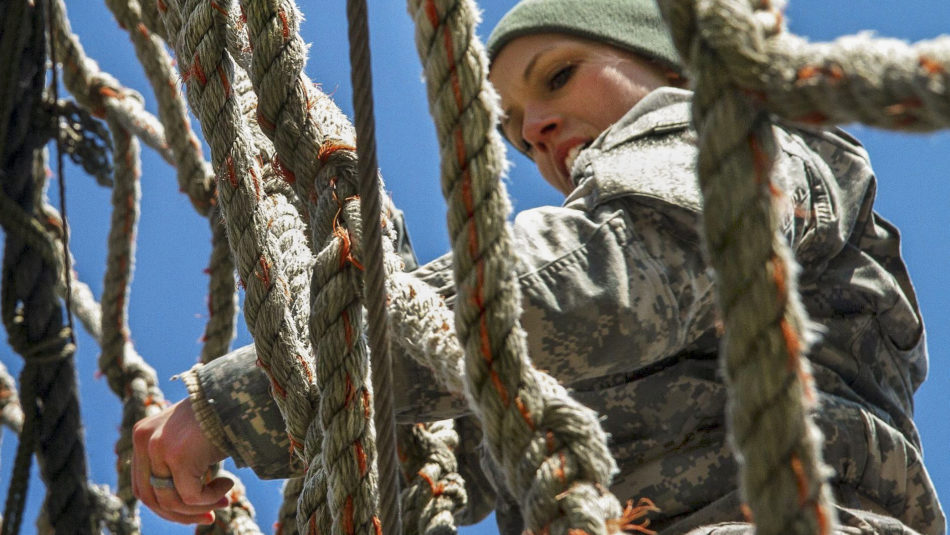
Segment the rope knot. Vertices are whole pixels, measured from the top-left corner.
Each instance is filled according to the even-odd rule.
[[[59,362],[71,358],[75,351],[72,332],[69,327],[63,327],[57,332],[51,334],[39,340],[30,340],[25,323],[25,319],[19,310],[11,321],[7,325],[9,336],[9,342],[12,348],[23,357],[27,366],[36,365],[41,365]]]
[[[630,532],[634,531],[648,535],[657,535],[654,530],[647,529],[650,524],[650,519],[644,517],[651,513],[660,512],[660,509],[649,499],[645,497],[641,497],[637,502],[636,506],[633,505],[633,500],[628,500],[625,507],[622,515],[618,518],[605,520],[610,533],[615,533],[623,531]]]

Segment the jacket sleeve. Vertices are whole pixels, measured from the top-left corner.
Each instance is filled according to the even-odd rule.
[[[552,207],[526,211],[515,220],[514,233],[520,256],[518,267],[523,295],[523,322],[534,363],[569,386],[609,374],[647,367],[699,337],[712,323],[711,283],[702,262],[693,214],[660,209],[632,198],[619,198],[589,211],[575,207]],[[254,349],[248,346],[206,365],[197,366],[185,374],[202,429],[241,466],[250,466],[262,477],[285,477],[291,474],[289,447],[280,415],[270,397],[267,377],[255,365]],[[430,371],[418,365],[393,343],[394,378],[397,419],[408,422],[455,417],[467,412],[464,401],[441,390]],[[413,273],[421,280],[436,288],[452,306],[451,266],[448,257],[441,257]],[[630,358],[617,359],[618,353]]]

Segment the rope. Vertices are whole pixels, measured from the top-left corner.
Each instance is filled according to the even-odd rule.
[[[28,445],[34,437],[42,476],[48,489],[45,505],[53,526],[79,533],[90,533],[89,499],[85,489],[86,473],[85,456],[79,417],[74,366],[69,332],[63,329],[61,308],[54,291],[59,272],[8,228],[6,234],[0,302],[3,321],[13,348],[24,357],[25,365],[21,380],[26,421],[24,427],[25,447],[20,448],[19,459],[28,458],[33,448]],[[0,110],[0,117],[5,118],[2,158],[2,194],[7,204],[19,205],[21,211],[34,212],[36,184],[46,176],[35,177],[31,171],[36,167],[34,158],[45,142],[38,131],[30,128],[43,115],[34,116],[40,105],[45,72],[44,5],[40,3],[22,12],[26,18],[12,17],[13,23],[22,23],[4,35],[21,35],[23,45],[16,57],[21,62],[5,73],[9,84],[18,84],[14,90],[7,86],[4,95],[13,90],[13,98],[3,100],[13,108]],[[19,521],[20,513],[7,511],[3,530],[7,532]],[[15,469],[21,477],[24,471]]]
[[[108,141],[109,135],[102,123],[91,116],[89,112],[74,102],[57,99],[55,105],[51,106],[59,119],[59,125],[58,132],[59,136],[58,151],[66,153],[74,163],[82,167],[87,174],[94,176],[100,185],[111,187],[112,167],[108,157],[112,147]],[[50,132],[51,138],[56,132]]]
[[[772,198],[778,195],[767,178],[775,145],[766,111],[793,120],[821,126],[856,121],[892,129],[923,131],[950,125],[950,105],[946,99],[950,66],[950,38],[944,37],[911,45],[892,39],[872,39],[867,35],[845,37],[828,44],[811,44],[785,32],[782,13],[765,2],[730,0],[702,3],[669,0],[660,3],[673,30],[674,41],[695,74],[694,120],[700,135],[699,176],[704,195],[706,236],[726,326],[722,353],[730,392],[729,418],[740,465],[740,486],[760,532],[830,532],[835,525],[826,470],[820,459],[820,435],[806,412],[814,403],[813,384],[803,355],[808,347],[807,317],[796,295],[797,267],[780,232]]]
[[[404,535],[455,535],[458,531],[455,524],[455,516],[465,508],[467,500],[465,483],[458,471],[458,464],[454,452],[460,440],[452,419],[430,423],[399,427],[400,458],[407,486],[402,493]]]
[[[723,77],[742,90],[758,105],[784,118],[813,125],[830,125],[857,122],[893,130],[929,131],[950,126],[950,101],[946,97],[950,83],[950,35],[912,44],[894,39],[874,38],[868,33],[843,37],[829,43],[809,43],[800,37],[785,32],[783,15],[764,1],[735,0],[693,3],[685,0],[669,0],[665,9],[677,13],[674,41],[688,62],[696,62],[700,58],[689,47],[693,36],[701,36],[707,47],[722,58]]]
[[[303,446],[308,470],[297,513],[297,526],[307,525],[310,532],[332,528],[320,522],[330,510],[333,531],[347,534],[373,532],[380,528],[376,514],[376,456],[372,415],[371,389],[366,380],[369,371],[364,339],[360,298],[361,219],[357,201],[355,158],[350,127],[327,97],[314,91],[308,79],[301,74],[306,51],[297,31],[298,15],[293,2],[244,2],[253,53],[250,74],[259,96],[258,121],[264,133],[273,138],[287,181],[292,181],[300,198],[309,201],[311,237],[317,254],[311,299],[310,330],[316,354],[320,356],[316,364],[316,381],[321,391],[319,413]],[[322,461],[314,456],[322,450]]]
[[[24,421],[20,434],[20,438],[16,452],[11,476],[11,480],[4,509],[0,534],[5,535],[16,535],[19,531],[29,485],[33,453],[36,447],[36,410],[35,406],[36,394],[33,388],[34,370],[24,368],[20,377],[24,381],[22,391],[23,398],[27,403],[24,407]]]
[[[0,362],[0,425],[7,427],[15,433],[19,434],[22,430],[24,417],[14,379],[10,374],[5,365]]]
[[[76,35],[72,33],[64,5],[60,0],[51,3],[52,12],[56,34],[57,45],[62,49],[62,56],[58,61],[63,67],[63,83],[80,105],[89,110],[97,117],[103,118],[109,115],[120,122],[124,128],[132,132],[147,145],[157,151],[165,160],[174,165],[175,159],[165,140],[164,128],[159,120],[144,109],[142,97],[136,92],[123,86],[109,74],[100,70],[96,62],[87,57]]]
[[[215,520],[212,524],[196,526],[195,535],[223,535],[227,534],[244,535],[262,535],[262,531],[253,520],[255,515],[254,509],[246,495],[245,486],[232,474],[219,468],[214,477],[229,477],[236,483],[228,493],[229,506],[215,510]]]
[[[107,305],[101,308],[101,353],[98,360],[99,369],[107,378],[110,388],[124,402],[120,437],[116,444],[118,479],[118,495],[131,511],[136,501],[132,492],[131,473],[132,443],[132,426],[143,417],[159,412],[165,406],[165,399],[159,387],[155,371],[136,353],[130,341],[128,325],[128,305],[135,251],[135,238],[139,214],[140,192],[140,163],[138,142],[122,124],[110,115],[107,121],[114,137],[115,157],[115,170],[112,194],[112,209],[102,300]]]
[[[0,224],[13,229],[35,250],[43,256],[44,261],[58,266],[62,264],[62,250],[57,241],[62,239],[63,229],[62,218],[56,209],[41,199],[38,219],[27,215],[17,206],[4,197],[0,197]],[[87,333],[97,342],[101,342],[101,308],[88,285],[78,279],[74,270],[70,270],[69,275],[72,280],[70,286],[72,294],[69,302],[72,312],[80,321]],[[66,291],[64,281],[59,279],[56,288],[57,294],[64,298]],[[109,180],[111,184],[111,172]]]
[[[120,25],[127,30],[138,58],[153,89],[158,105],[158,117],[166,132],[166,138],[170,144],[172,163],[176,168],[179,188],[187,194],[197,212],[206,216],[211,208],[214,189],[212,172],[201,151],[200,145],[190,125],[184,101],[178,89],[177,79],[172,60],[166,52],[162,40],[148,29],[143,21],[142,8],[137,0],[107,0],[106,4],[113,13]]]
[[[504,150],[495,128],[497,98],[487,82],[487,59],[475,36],[476,8],[472,2],[459,1],[411,0],[408,7],[417,27],[416,44],[424,63],[431,110],[436,122],[442,157],[442,186],[449,207],[448,220],[457,290],[456,324],[466,355],[467,386],[482,424],[493,457],[505,471],[508,486],[519,499],[527,530],[533,533],[567,533],[577,529],[587,533],[605,533],[625,524],[619,503],[606,489],[616,468],[595,414],[572,400],[554,380],[531,367],[518,319],[521,311],[518,284],[508,259],[516,258],[506,224],[509,208],[504,187],[498,178],[504,168]]]
[[[71,294],[71,277],[67,275],[72,271],[69,250],[70,228],[69,230],[65,184],[66,180],[64,171],[63,144],[62,130],[58,115],[55,119],[55,125],[53,137],[56,149],[57,180],[60,209],[63,221],[61,242],[64,262],[62,276],[66,287],[65,292],[67,324],[69,335],[69,342],[75,346],[74,325],[70,304]],[[49,57],[52,64],[50,92],[54,105],[59,103],[59,76],[57,66],[57,52],[56,39],[50,38],[49,43]],[[46,28],[49,35],[54,35],[54,25],[51,10],[44,6],[46,18]],[[46,170],[37,168],[39,163],[35,159],[34,164],[34,176]],[[34,200],[33,206],[42,207],[39,194]]]
[[[304,477],[293,477],[286,480],[282,488],[282,500],[274,527],[274,531],[275,535],[296,535],[302,532],[297,524],[297,504],[303,488],[304,481]],[[329,519],[326,519],[325,525],[329,525]]]
[[[244,120],[242,104],[231,89],[237,67],[226,52],[225,25],[228,18],[208,3],[190,0],[184,3],[166,2],[159,5],[167,32],[173,39],[188,88],[188,99],[208,135],[214,168],[218,177],[219,202],[228,225],[228,236],[239,273],[246,289],[245,316],[257,347],[260,365],[270,377],[277,402],[288,426],[291,443],[302,444],[316,401],[307,332],[305,305],[299,299],[309,294],[309,274],[312,258],[298,214],[281,182],[264,173],[258,160],[252,136]],[[186,27],[175,26],[186,20]],[[204,68],[216,68],[206,73]]]
[[[371,364],[374,401],[376,436],[379,470],[379,487],[386,490],[379,496],[379,512],[383,533],[394,535],[401,535],[399,495],[397,473],[396,437],[391,364],[389,320],[386,305],[387,297],[383,257],[383,244],[380,216],[380,197],[377,159],[367,7],[365,0],[347,0],[347,12],[350,47],[351,78],[354,87],[353,98],[358,145],[357,175],[359,179],[360,207],[364,219],[362,227],[363,238],[361,245],[365,269],[363,294],[368,315],[367,323],[372,359]]]
[[[725,329],[720,352],[730,397],[727,414],[740,471],[740,490],[759,533],[831,533],[836,522],[827,479],[828,470],[822,463],[820,453],[821,436],[807,412],[814,404],[814,388],[807,361],[803,357],[811,342],[806,313],[798,297],[796,285],[797,265],[781,230],[781,217],[776,211],[772,198],[781,194],[768,178],[776,144],[767,112],[746,97],[727,75],[730,61],[743,60],[729,46],[723,47],[713,38],[730,22],[713,18],[714,9],[672,2],[660,3],[673,30],[674,40],[689,63],[695,88],[693,116],[699,135],[698,176],[704,199],[704,227],[711,264],[715,270],[717,291]],[[766,37],[764,24],[740,18],[739,22],[754,23],[743,28],[745,45]],[[721,2],[714,8],[729,12],[738,8],[740,2]],[[776,32],[782,23],[773,15],[765,18]],[[700,19],[704,29],[690,28]]]
[[[346,242],[354,259],[360,258],[360,222],[351,208],[341,209],[337,200],[348,198],[340,190],[352,177],[353,156],[346,146],[352,145],[350,128],[343,116],[326,95],[320,93],[302,72],[305,47],[297,32],[296,10],[292,3],[258,2],[244,5],[254,52],[251,77],[261,97],[258,121],[275,140],[285,178],[294,184],[301,199],[309,200],[314,242],[320,244],[319,234],[338,236],[344,224],[350,229]],[[402,262],[387,251],[385,264],[390,275],[387,279],[390,311],[399,342],[415,358],[435,371],[438,379],[452,391],[461,392],[461,353],[454,335],[452,317],[442,300],[429,288],[410,277],[395,273]],[[316,521],[326,511],[322,508],[323,481],[306,486],[300,502],[301,525],[307,523],[311,530],[322,523]],[[328,252],[326,256],[334,263],[339,253]],[[350,375],[350,385],[356,384]]]
[[[91,514],[94,526],[97,526],[96,532],[101,532],[102,526],[114,535],[139,535],[138,521],[134,514],[131,514],[123,501],[112,493],[107,486],[90,484],[86,488],[92,502]]]
[[[212,231],[212,250],[207,271],[209,275],[208,320],[202,339],[204,343],[201,354],[201,362],[206,363],[227,353],[236,334],[236,318],[238,311],[238,299],[236,282],[234,276],[234,264],[231,256],[226,227],[222,218],[220,208],[212,208],[209,218]]]

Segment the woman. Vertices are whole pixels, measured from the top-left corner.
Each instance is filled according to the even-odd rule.
[[[682,89],[681,68],[652,0],[523,0],[499,24],[488,41],[492,81],[498,89],[505,114],[501,127],[508,141],[534,161],[545,180],[567,196],[563,206],[524,211],[515,221],[525,313],[523,319],[533,360],[571,389],[575,397],[602,415],[621,472],[610,489],[621,499],[648,496],[662,509],[650,526],[674,533],[728,528],[745,532],[735,480],[736,469],[724,429],[725,394],[716,359],[718,345],[711,279],[702,255],[698,230],[702,207],[695,181],[695,143],[689,124],[690,92]],[[787,209],[784,231],[802,267],[800,286],[803,302],[823,335],[809,353],[819,394],[816,422],[825,434],[824,458],[837,474],[832,479],[841,525],[871,531],[908,530],[940,534],[944,529],[944,516],[920,457],[920,444],[912,419],[912,395],[925,375],[927,356],[919,308],[900,255],[897,229],[872,212],[875,182],[864,150],[842,131],[810,132],[784,127],[775,129],[780,149],[773,169]],[[170,521],[210,522],[210,510],[229,488],[224,479],[201,485],[206,466],[229,455],[268,478],[289,475],[282,421],[266,394],[267,380],[254,369],[252,348],[186,374],[192,397],[135,426],[135,490],[144,502]],[[465,406],[431,387],[435,382],[403,355],[395,363],[399,418],[406,420],[458,416]],[[451,269],[444,257],[416,270],[417,278],[451,294]],[[520,531],[516,520],[499,515],[504,533]],[[170,475],[176,489],[161,486]]]

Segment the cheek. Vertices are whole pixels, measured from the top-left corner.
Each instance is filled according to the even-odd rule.
[[[603,104],[590,107],[591,113],[596,115],[596,124],[600,129],[605,129],[617,121],[650,91],[643,86],[615,71],[609,71],[602,74],[597,81],[595,92],[595,97],[589,101]]]

